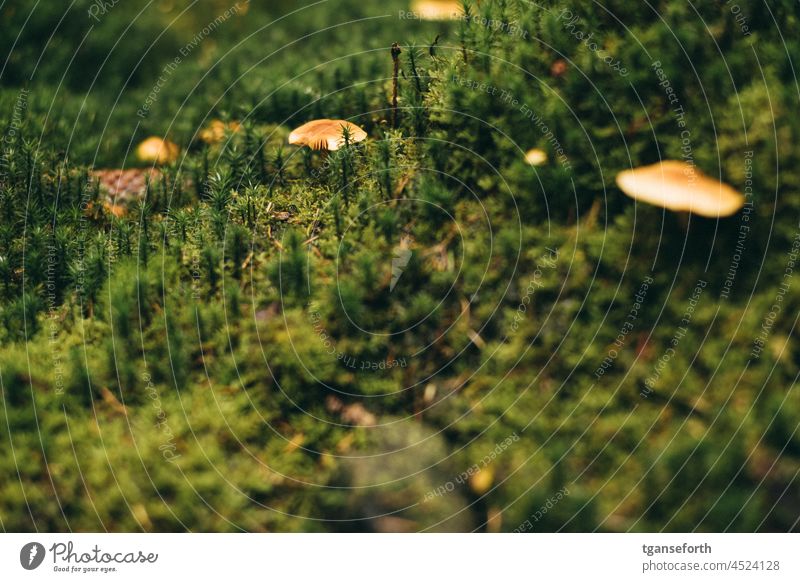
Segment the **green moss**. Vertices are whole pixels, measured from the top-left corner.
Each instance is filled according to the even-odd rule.
[[[133,19],[129,8],[115,7],[71,70],[69,85],[55,89],[66,66],[60,45],[77,33],[82,6],[58,32],[29,91],[23,117],[14,114],[36,39],[29,36],[15,52],[0,94],[5,129],[0,170],[0,386],[8,430],[0,431],[0,520],[6,530],[216,531],[515,530],[565,486],[570,493],[535,523],[537,531],[784,530],[797,527],[793,479],[800,466],[794,369],[799,362],[792,315],[800,309],[800,284],[792,281],[758,359],[750,354],[779,289],[798,226],[798,115],[791,61],[800,51],[795,2],[770,3],[783,35],[756,2],[739,1],[752,33],[744,36],[725,4],[652,3],[608,2],[600,9],[583,2],[482,2],[474,14],[517,22],[524,38],[466,21],[434,24],[397,19],[404,1],[380,7],[388,17],[339,26],[376,12],[354,0],[316,8],[261,31],[289,6],[251,7],[249,16],[227,23],[177,70],[144,120],[135,115],[169,58],[221,8],[208,5],[181,17],[138,68],[128,61],[147,37],[127,34],[112,52],[120,27]],[[754,210],[729,296],[721,295],[736,249],[743,215],[717,222],[692,217],[688,229],[677,217],[625,198],[613,183],[618,170],[685,154],[685,137],[652,62],[657,61],[687,116],[692,158],[699,168],[741,190],[752,172]],[[89,167],[130,165],[130,146],[148,134],[171,134],[186,154],[145,202],[118,219],[103,211],[99,191],[86,180]],[[313,117],[347,117],[368,130],[370,139],[324,156],[284,145],[290,128]],[[484,496],[465,481],[423,503],[514,434],[519,439],[489,462],[494,479]],[[218,146],[201,146],[196,130],[216,118],[243,120],[243,129]],[[402,40],[399,128],[390,130],[391,57],[387,47]],[[580,17],[574,29],[594,33],[602,54],[576,39],[561,11]],[[99,70],[102,51],[113,54],[99,83],[84,96],[85,72]],[[175,15],[152,11],[134,27],[163,28]],[[549,163],[533,169],[522,158],[532,146],[548,151]],[[413,251],[392,288],[401,237]],[[342,412],[355,404],[374,417],[377,429]],[[698,281],[707,282],[688,323],[681,324]],[[54,15],[42,8],[27,34],[52,25]],[[5,3],[12,27],[21,28],[21,2]],[[651,277],[646,299],[630,320],[636,294]],[[606,64],[604,55],[626,67],[626,77]],[[550,71],[558,58],[568,63],[563,75]],[[319,31],[295,45],[284,45],[313,30]]]

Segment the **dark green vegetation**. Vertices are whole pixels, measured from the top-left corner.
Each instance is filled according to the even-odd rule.
[[[316,531],[409,529],[512,530],[539,514],[533,530],[797,530],[800,511],[796,317],[800,303],[800,277],[789,267],[800,215],[799,21],[795,0],[738,0],[749,35],[725,2],[548,2],[485,1],[471,13],[516,24],[527,36],[473,22],[429,23],[398,17],[405,2],[324,2],[278,21],[298,4],[274,1],[226,19],[183,57],[181,50],[232,5],[218,0],[182,11],[190,3],[119,3],[94,22],[84,1],[63,15],[59,3],[4,2],[0,98],[4,136],[0,180],[0,390],[0,523],[5,530]],[[614,175],[625,168],[683,155],[742,191],[752,178],[748,211],[721,221],[680,217],[634,203],[614,187]],[[170,136],[186,153],[141,203],[120,220],[106,213],[87,177],[89,167],[130,167],[135,145],[150,134]],[[369,131],[369,139],[327,157],[284,145],[290,128],[317,117],[347,118]],[[241,120],[244,129],[220,146],[201,146],[195,134],[212,118]],[[401,43],[398,129],[392,129],[392,59],[389,46]],[[391,292],[392,260],[403,237],[413,239],[411,256]],[[550,163],[534,169],[522,157],[531,146],[548,150]],[[161,75],[165,79],[147,115],[138,116]],[[541,507],[565,486],[570,493],[542,516]],[[476,465],[485,469],[469,486],[458,477]],[[577,37],[594,31],[598,52]],[[635,295],[653,278],[633,317]],[[369,414],[379,427],[355,426]],[[563,8],[580,17],[569,27]],[[624,77],[604,57],[625,67]]]

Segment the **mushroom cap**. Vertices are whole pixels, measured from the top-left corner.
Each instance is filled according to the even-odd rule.
[[[115,216],[120,217],[126,213],[127,207],[130,203],[143,197],[145,193],[148,180],[152,183],[163,178],[163,173],[155,168],[132,168],[130,169],[107,169],[91,170],[90,175],[93,182],[97,183],[104,198],[103,205],[107,211]]]
[[[547,153],[543,149],[535,148],[528,151],[525,156],[525,161],[529,164],[533,166],[540,166],[546,163],[548,159]]]
[[[153,183],[162,178],[163,174],[160,170],[153,168],[142,169],[137,167],[129,169],[105,169],[93,170],[90,174],[91,178],[99,185],[101,192],[107,196],[110,200],[118,202],[127,202],[140,198],[145,192],[148,180]]]
[[[682,161],[664,161],[655,164],[621,172],[616,177],[617,186],[627,195],[635,199],[671,210],[688,212],[707,217],[718,217],[729,216],[737,212],[744,204],[744,196],[728,185],[707,176],[694,166]]]
[[[483,495],[491,489],[494,481],[494,468],[490,465],[479,469],[476,473],[472,474],[469,479],[469,485],[471,490],[478,495]]]
[[[423,20],[432,20],[437,21],[458,19],[463,15],[462,4],[461,0],[414,0],[411,4],[411,11]]]
[[[152,163],[160,165],[172,163],[178,159],[180,152],[179,145],[155,136],[145,139],[137,148],[136,153],[137,157],[141,162]]]
[[[214,119],[206,127],[198,133],[200,140],[208,144],[214,144],[222,142],[226,136],[226,130],[232,133],[238,132],[241,126],[239,122],[234,121],[224,122],[218,119]]]
[[[360,127],[350,122],[343,120],[320,119],[309,122],[293,130],[288,138],[289,144],[301,146],[305,145],[316,150],[337,150],[344,145],[343,128],[347,128],[349,132],[349,139],[351,143],[359,142],[366,139],[367,133]]]

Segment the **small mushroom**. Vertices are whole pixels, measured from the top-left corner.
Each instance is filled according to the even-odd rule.
[[[180,147],[176,144],[158,137],[153,136],[146,139],[137,147],[136,154],[138,159],[142,162],[160,165],[164,165],[172,163],[178,159],[180,152]]]
[[[539,166],[543,165],[547,162],[548,158],[547,154],[543,149],[535,148],[528,151],[525,156],[525,160],[529,165],[534,166]]]
[[[479,469],[477,472],[472,474],[469,479],[469,485],[471,490],[476,494],[481,496],[488,492],[494,481],[494,470],[492,466],[487,466]]]
[[[632,198],[677,212],[685,212],[712,218],[734,215],[745,204],[744,196],[728,185],[707,176],[694,166],[682,161],[664,161],[651,165],[620,172],[616,178],[617,185],[624,193]]]
[[[551,64],[550,71],[550,75],[556,78],[561,78],[567,73],[568,69],[568,65],[566,60],[562,59],[557,59]]]
[[[239,131],[241,126],[237,121],[231,121],[226,123],[220,120],[216,119],[210,122],[206,127],[198,133],[200,140],[210,145],[222,142],[226,136],[226,132],[235,133]]]
[[[292,131],[288,139],[289,144],[309,147],[315,150],[337,150],[344,145],[344,128],[350,133],[348,138],[351,143],[359,142],[366,139],[367,133],[358,126],[350,122],[343,120],[320,119],[306,123]]]
[[[152,184],[156,181],[162,179],[163,175],[160,170],[152,168],[143,169],[137,168],[129,169],[107,169],[93,170],[90,175],[93,181],[97,183],[101,192],[108,201],[116,205],[126,205],[143,197],[145,193],[148,181]]]
[[[413,14],[422,20],[442,21],[443,20],[456,20],[463,16],[462,3],[460,0],[414,0],[411,4],[411,10]]]

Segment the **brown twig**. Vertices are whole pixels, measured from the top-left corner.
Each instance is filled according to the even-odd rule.
[[[393,62],[393,95],[392,99],[393,121],[393,128],[397,129],[398,117],[398,87],[399,65],[399,56],[402,52],[398,43],[394,42],[391,47],[391,54]]]

